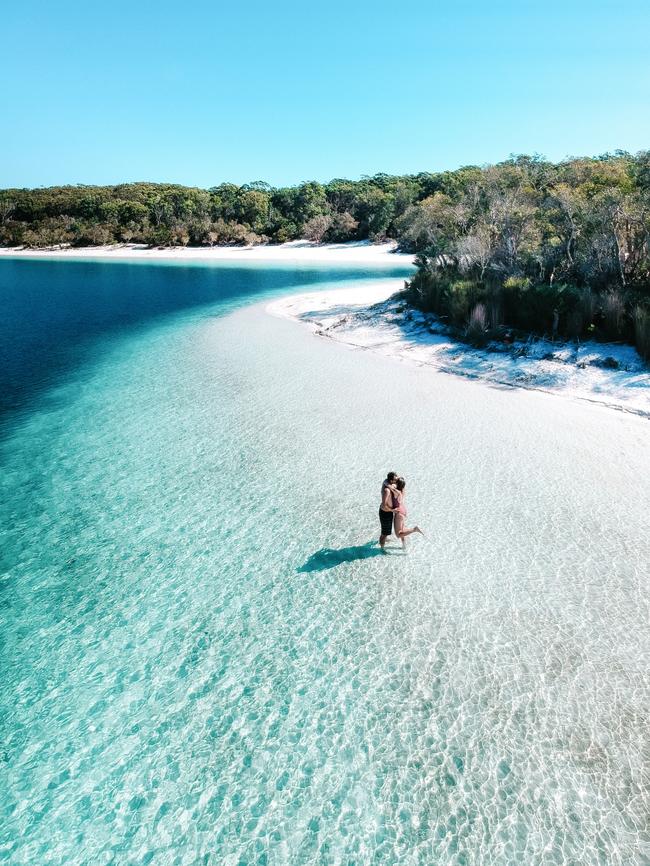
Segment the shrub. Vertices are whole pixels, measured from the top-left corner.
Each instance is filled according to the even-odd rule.
[[[635,308],[633,316],[635,331],[635,343],[640,355],[646,360],[650,360],[650,308],[639,305]]]
[[[583,332],[584,322],[582,311],[579,307],[567,314],[565,331],[567,336],[574,339],[579,339]]]
[[[465,332],[465,336],[474,346],[482,346],[486,344],[487,340],[487,314],[485,304],[479,303],[473,307]]]
[[[622,294],[615,289],[608,292],[601,297],[602,317],[602,327],[604,336],[608,339],[616,340],[621,336],[623,328],[625,313],[625,303]]]
[[[517,276],[513,275],[506,278],[503,285],[504,289],[511,292],[515,292],[519,293],[527,291],[531,285],[531,281],[528,277],[522,276]]]
[[[175,246],[187,246],[190,240],[190,234],[184,225],[180,224],[172,226],[171,230],[171,243]]]
[[[95,223],[84,221],[74,223],[72,229],[74,233],[74,240],[73,242],[75,246],[94,246],[111,244],[115,242],[116,238],[112,227],[101,223]]]
[[[450,284],[446,292],[446,296],[445,301],[448,315],[452,324],[461,325],[467,321],[469,317],[471,309],[475,301],[477,293],[477,286],[472,280],[457,280]]]
[[[493,329],[499,328],[503,323],[503,302],[502,297],[503,293],[502,286],[499,282],[492,280],[487,282],[485,289],[485,301],[489,327]]]
[[[189,243],[193,245],[201,246],[210,244],[210,239],[211,225],[208,218],[203,218],[199,219],[191,220],[188,225]]]
[[[425,258],[420,258],[417,263],[421,266],[411,280],[406,282],[405,287],[408,299],[416,306],[425,311],[441,315],[446,314],[446,307],[444,303],[444,298],[448,285],[443,272],[436,268]]]
[[[271,236],[276,243],[286,243],[299,237],[300,233],[297,226],[293,223],[288,221],[283,221],[271,227]]]
[[[34,228],[27,230],[23,236],[23,241],[26,246],[40,248],[70,245],[74,241],[75,237],[72,227],[74,222],[70,217],[59,216],[45,219],[38,223],[34,224]]]
[[[248,226],[232,221],[225,221],[218,218],[212,225],[208,234],[208,242],[215,244],[223,244],[246,245],[259,242],[260,238]]]
[[[26,224],[22,222],[7,220],[0,228],[0,245],[12,247],[24,244],[24,237],[26,230]]]
[[[306,222],[303,227],[303,233],[305,238],[316,243],[321,243],[325,235],[332,224],[332,218],[328,215],[322,214],[313,217]]]
[[[503,294],[504,302],[504,316],[507,323],[523,330],[550,333],[553,329],[553,323],[556,309],[559,317],[559,330],[568,334],[577,327],[581,327],[581,318],[571,316],[579,306],[580,292],[575,287],[562,284],[542,284],[532,285],[527,278],[511,278],[505,281]]]
[[[347,211],[342,213],[338,213],[333,216],[331,225],[327,232],[326,240],[332,242],[345,242],[356,238],[359,225],[358,221]]]

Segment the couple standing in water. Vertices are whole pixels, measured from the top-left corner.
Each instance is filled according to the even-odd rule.
[[[388,472],[386,478],[382,483],[381,502],[379,513],[381,532],[379,540],[380,549],[384,550],[386,540],[393,532],[402,542],[402,548],[406,547],[405,537],[417,532],[423,534],[417,525],[410,529],[406,529],[405,522],[407,512],[405,501],[405,479],[394,472]]]

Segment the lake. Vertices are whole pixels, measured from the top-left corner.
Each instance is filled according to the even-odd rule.
[[[318,338],[297,324],[266,315],[265,300],[294,291],[406,275],[406,270],[255,267],[0,260],[2,395],[1,562],[2,764],[0,857],[12,864],[423,864],[645,864],[650,856],[649,684],[650,441],[647,420],[546,394],[496,387],[414,367]],[[380,482],[389,468],[405,474],[410,515],[428,535],[382,557],[375,545]]]

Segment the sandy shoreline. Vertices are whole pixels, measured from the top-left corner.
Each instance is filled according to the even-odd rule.
[[[316,333],[357,348],[377,352],[398,360],[488,382],[494,385],[533,389],[585,400],[650,418],[650,373],[633,346],[597,343],[553,344],[544,340],[532,340],[509,347],[493,346],[496,351],[478,350],[454,340],[436,318],[413,310],[403,310],[403,303],[390,299],[404,286],[404,279],[369,279],[348,288],[291,295],[272,302],[266,309],[272,315],[295,320],[307,325]],[[134,244],[44,250],[0,248],[0,258],[80,260],[105,260],[131,262],[167,261],[176,263],[219,264],[307,267],[317,265],[400,268],[413,266],[414,255],[396,252],[395,243],[373,245],[366,241],[342,244],[313,244],[306,240],[274,246],[152,249]]]
[[[233,262],[238,264],[249,262],[269,264],[305,264],[378,265],[395,266],[412,265],[414,256],[397,252],[395,243],[373,244],[366,242],[357,242],[342,244],[314,244],[307,241],[296,241],[276,246],[263,245],[244,247],[239,246],[158,248],[149,248],[142,245],[131,244],[61,249],[30,249],[0,248],[0,257],[47,259],[53,258],[70,260],[81,259],[100,259],[146,261],[157,260],[192,261],[223,263]]]
[[[632,346],[608,343],[552,343],[546,340],[536,339],[510,346],[493,346],[493,351],[475,349],[454,339],[435,316],[404,308],[403,301],[392,297],[403,288],[404,281],[396,278],[364,282],[349,288],[293,295],[276,300],[265,306],[268,314],[305,323],[314,333],[354,347],[379,353],[397,360],[483,381],[494,386],[522,388],[583,400],[650,418],[650,371]]]

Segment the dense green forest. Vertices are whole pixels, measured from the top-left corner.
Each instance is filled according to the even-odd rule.
[[[326,184],[310,182],[287,188],[273,188],[262,181],[244,185],[225,184],[206,190],[169,184],[137,183],[106,187],[76,186],[0,191],[0,244],[9,246],[48,247],[62,245],[81,246],[114,243],[143,243],[155,246],[280,243],[303,237],[319,242],[335,242],[369,238],[375,240],[398,236],[397,222],[413,204],[433,194],[437,188],[436,175],[401,177],[380,175],[358,181],[334,180]]]
[[[407,210],[399,222],[401,247],[418,252],[418,271],[407,287],[411,303],[438,314],[476,345],[498,337],[509,339],[532,332],[560,338],[591,338],[634,343],[644,359],[650,358],[650,152],[633,156],[624,153],[552,164],[541,159],[521,156],[495,166],[463,169],[453,173],[454,182]]]
[[[137,183],[103,187],[76,186],[0,191],[0,245],[29,247],[80,246],[114,243],[142,243],[154,246],[279,243],[303,237],[318,242],[395,239],[402,250],[417,253],[418,271],[407,287],[410,302],[439,315],[477,344],[504,333],[506,329],[576,338],[592,337],[634,342],[646,359],[650,356],[650,151],[634,155],[619,152],[595,158],[572,159],[555,164],[538,157],[517,156],[497,165],[404,176],[377,175],[356,181],[337,179],[325,184],[312,182],[276,189],[261,181],[245,185],[223,184],[206,190],[169,184]]]

